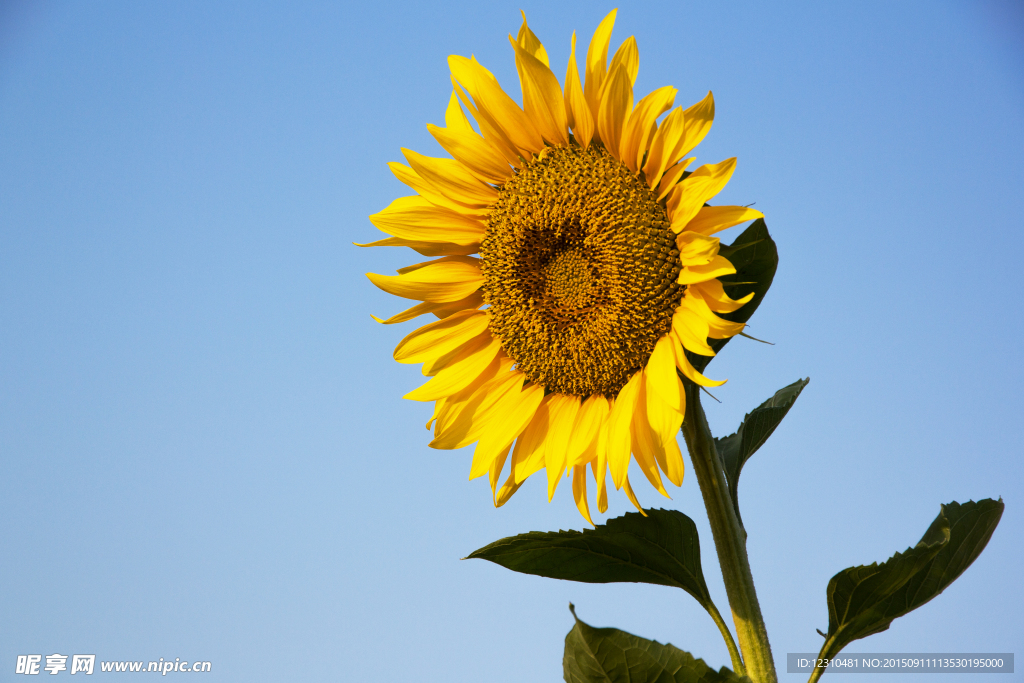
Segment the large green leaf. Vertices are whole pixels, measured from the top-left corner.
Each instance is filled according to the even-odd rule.
[[[830,580],[827,590],[829,613],[829,629],[820,657],[832,658],[852,641],[888,629],[893,620],[921,606],[939,594],[962,573],[981,553],[999,522],[1004,506],[1001,500],[985,499],[977,502],[970,501],[962,505],[955,502],[942,506],[940,513],[916,546],[894,556],[884,563],[848,568],[838,573]]]
[[[799,380],[777,391],[773,396],[746,415],[736,432],[723,438],[716,438],[715,443],[717,451],[722,461],[734,507],[739,518],[738,491],[738,482],[741,470],[746,461],[764,444],[788,412],[804,388],[809,382],[809,378]]]
[[[649,509],[646,518],[638,513],[629,513],[585,531],[531,532],[499,540],[472,553],[467,557],[486,559],[514,571],[552,578],[592,583],[638,582],[678,587],[688,592],[707,608],[711,603],[701,566],[698,534],[694,522],[684,514],[675,510]]]
[[[757,309],[771,285],[775,274],[778,262],[778,255],[776,246],[770,235],[763,219],[758,219],[751,224],[732,244],[721,248],[720,253],[731,261],[737,271],[735,274],[719,277],[724,286],[725,291],[732,299],[739,299],[750,293],[755,293],[753,299],[736,311],[726,314],[720,314],[722,318],[735,322],[747,322]],[[697,355],[687,352],[687,356],[698,371],[702,371],[711,362],[711,357]],[[710,340],[709,345],[717,353],[728,343],[729,339]]]
[[[594,628],[577,618],[574,607],[569,604],[575,620],[574,628],[566,635],[563,662],[563,679],[568,683],[749,683],[749,678],[739,676],[725,666],[717,672],[699,659],[669,644],[664,645],[612,628]]]

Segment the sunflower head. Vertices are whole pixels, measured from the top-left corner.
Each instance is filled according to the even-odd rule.
[[[718,316],[736,310],[753,296],[731,300],[718,278],[736,270],[720,252],[716,232],[762,216],[747,207],[706,205],[729,181],[736,159],[687,170],[695,159],[686,157],[710,130],[715,109],[712,95],[688,108],[674,107],[675,88],[664,86],[633,103],[639,53],[631,36],[607,59],[615,10],[600,23],[589,46],[582,82],[575,58],[575,33],[563,87],[551,70],[546,50],[524,21],[516,39],[509,35],[522,87],[522,106],[506,94],[492,74],[472,58],[449,57],[453,87],[443,127],[427,127],[451,158],[432,158],[402,149],[408,164],[391,163],[391,170],[416,193],[399,199],[369,219],[390,237],[363,246],[405,246],[433,259],[401,269],[395,276],[367,275],[383,291],[421,302],[381,323],[392,324],[430,313],[439,319],[406,335],[394,352],[399,363],[422,363],[427,382],[405,397],[434,403],[432,448],[453,449],[476,443],[469,478],[489,475],[495,505],[503,505],[530,475],[545,470],[550,499],[563,476],[571,473],[576,504],[590,522],[587,467],[594,474],[599,512],[607,509],[606,475],[640,509],[628,477],[632,459],[655,488],[666,496],[662,475],[679,486],[684,466],[676,438],[685,412],[684,381],[717,387],[690,364],[684,351],[713,357],[708,340],[729,338],[744,328]]]

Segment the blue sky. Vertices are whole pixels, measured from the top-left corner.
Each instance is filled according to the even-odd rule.
[[[583,46],[610,6],[571,2],[422,4],[11,2],[0,5],[0,576],[0,680],[12,679],[17,654],[95,653],[99,660],[209,659],[211,681],[348,680],[499,681],[558,680],[571,600],[583,620],[677,645],[719,667],[729,660],[711,620],[687,594],[660,586],[575,584],[517,575],[485,562],[458,559],[497,538],[525,531],[583,527],[566,485],[549,505],[542,484],[530,480],[503,509],[494,510],[485,481],[467,482],[471,453],[428,450],[428,406],[401,400],[421,375],[392,361],[392,347],[414,326],[380,327],[369,317],[400,311],[403,303],[375,289],[363,276],[413,263],[417,255],[351,247],[378,235],[366,218],[405,191],[385,166],[405,147],[439,154],[424,124],[441,123],[450,88],[446,57],[473,54],[518,98],[513,56],[505,35],[517,31],[522,6],[561,76],[574,29]],[[757,204],[780,248],[780,271],[750,330],[775,346],[737,339],[707,370],[728,382],[707,409],[713,432],[730,434],[746,412],[797,377],[812,381],[772,440],[747,464],[740,489],[750,557],[777,664],[790,652],[816,651],[827,623],[825,585],[843,567],[881,561],[917,542],[944,502],[1003,496],[1007,512],[982,557],[939,598],[849,650],[859,652],[1013,652],[1024,639],[1020,574],[1024,520],[1021,276],[1020,203],[1024,178],[1024,16],[1013,2],[707,3],[652,2],[620,7],[613,44],[635,34],[641,53],[638,93],[671,83],[687,105],[714,91],[718,115],[697,163],[738,156],[738,170],[718,203]],[[711,594],[724,612],[728,607],[696,481],[689,475],[670,501],[638,486],[642,503],[682,510],[698,522]],[[630,507],[620,493],[611,497],[610,517]]]

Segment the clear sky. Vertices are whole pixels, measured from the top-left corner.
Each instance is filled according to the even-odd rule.
[[[401,3],[224,2],[4,2],[0,8],[0,680],[12,680],[17,654],[95,653],[99,660],[208,659],[208,681],[558,681],[571,600],[583,620],[678,645],[718,667],[729,660],[712,622],[691,597],[671,588],[639,585],[585,585],[514,574],[488,562],[458,559],[498,538],[526,531],[584,527],[565,485],[548,504],[543,483],[530,480],[503,509],[493,509],[485,480],[467,481],[471,453],[428,450],[429,406],[400,399],[422,379],[417,368],[394,363],[391,349],[416,323],[385,328],[370,319],[405,307],[364,278],[414,262],[415,254],[351,247],[378,237],[367,217],[405,191],[386,166],[406,147],[437,155],[425,123],[441,123],[450,88],[446,57],[473,54],[519,97],[509,34],[518,30],[522,6],[562,76],[573,29],[584,47],[610,5],[576,2]],[[718,203],[757,204],[779,246],[780,271],[750,330],[775,346],[736,339],[709,368],[709,376],[730,379],[707,409],[716,434],[733,432],[745,412],[801,376],[812,381],[772,440],[747,465],[739,490],[751,561],[776,660],[784,671],[786,652],[817,651],[827,622],[825,585],[843,567],[880,561],[916,543],[945,502],[1003,496],[1006,514],[982,557],[944,595],[849,650],[857,652],[1013,652],[1023,641],[1024,518],[1021,203],[1024,177],[1024,20],[1019,2],[967,2],[739,3],[653,2],[621,6],[612,45],[635,34],[640,52],[639,94],[670,83],[685,106],[714,91],[718,114],[697,163],[738,156],[738,170]],[[697,520],[711,593],[724,613],[727,603],[696,481],[690,473],[670,501],[638,485],[643,504],[679,509]],[[610,517],[630,509],[622,493],[611,496]]]

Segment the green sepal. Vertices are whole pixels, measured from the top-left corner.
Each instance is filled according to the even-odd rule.
[[[741,470],[746,461],[766,442],[788,412],[804,388],[809,382],[809,378],[799,380],[779,390],[770,398],[746,415],[735,433],[725,437],[715,439],[715,445],[724,469],[736,514],[740,517],[738,498],[738,482]]]
[[[764,219],[757,219],[730,245],[723,245],[718,252],[730,260],[737,272],[733,274],[719,277],[727,294],[734,299],[739,299],[753,292],[754,296],[746,305],[731,313],[718,314],[724,320],[743,323],[749,320],[759,306],[772,283],[778,263],[777,247],[769,234]],[[687,351],[687,356],[694,367],[701,373],[713,357],[698,355]],[[717,353],[730,341],[726,339],[709,339],[709,346]]]
[[[563,663],[563,677],[566,683],[749,683],[749,678],[738,675],[724,666],[717,672],[700,659],[671,645],[645,639],[614,628],[593,628],[576,617],[574,606],[569,604],[576,624],[566,636]]]
[[[1004,507],[1002,500],[985,499],[981,501],[943,505],[939,514],[916,546],[894,556],[884,563],[848,568],[835,575],[828,584],[829,629],[819,657],[832,658],[852,641],[888,629],[893,620],[919,607],[938,595],[961,574],[982,552],[1000,520]]]
[[[639,513],[628,513],[585,531],[531,532],[499,540],[473,552],[467,558],[485,559],[517,572],[559,579],[591,583],[634,582],[671,586],[685,590],[707,609],[712,603],[701,568],[699,539],[695,524],[687,515],[675,510],[649,509],[645,517]]]

